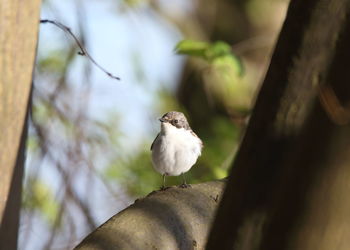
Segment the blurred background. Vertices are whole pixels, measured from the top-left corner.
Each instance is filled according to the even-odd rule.
[[[86,57],[78,55],[79,50],[72,37],[51,24],[41,24],[30,118],[29,136],[27,142],[27,158],[20,232],[20,249],[71,249],[96,227],[130,204],[138,197],[143,196],[160,187],[162,182],[161,175],[153,170],[150,155],[150,146],[159,129],[158,118],[167,111],[177,110],[185,113],[193,129],[204,142],[204,150],[196,165],[186,174],[188,182],[192,184],[226,177],[247,123],[256,94],[265,72],[288,5],[288,0],[172,0],[83,0],[44,0],[40,18],[56,20],[68,26],[98,63],[111,73],[120,77],[120,81],[110,78],[91,63]],[[167,177],[167,185],[181,184],[181,177]]]

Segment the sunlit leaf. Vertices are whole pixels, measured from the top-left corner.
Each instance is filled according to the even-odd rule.
[[[208,59],[212,60],[218,57],[229,55],[231,54],[231,47],[230,45],[226,43],[221,41],[218,41],[211,44],[210,45],[207,49],[206,53]]]
[[[207,57],[206,52],[207,54],[207,50],[210,46],[210,44],[205,42],[200,41],[188,40],[182,40],[176,45],[175,50],[177,54],[181,54],[195,56],[201,57],[205,59]]]
[[[244,72],[243,68],[243,64],[242,64],[240,59],[232,53],[231,48],[229,44],[222,41],[217,41],[213,43],[209,43],[200,41],[188,40],[183,40],[177,44],[175,49],[178,54],[183,54],[197,57],[201,58],[205,60],[210,64],[214,64],[224,66],[229,68],[231,67],[238,76],[242,76]]]
[[[243,76],[244,71],[243,64],[242,64],[240,59],[237,57],[231,54],[227,54],[225,55],[224,55],[217,57],[213,60],[213,64],[220,67],[225,67],[229,70],[233,70],[238,76]]]

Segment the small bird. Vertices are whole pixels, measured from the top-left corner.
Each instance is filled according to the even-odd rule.
[[[153,167],[157,171],[163,175],[163,185],[160,189],[165,189],[165,176],[177,176],[182,174],[183,178],[183,184],[179,186],[185,188],[190,186],[186,182],[184,174],[186,172],[196,163],[197,159],[201,154],[203,144],[199,137],[192,131],[184,114],[180,112],[171,111],[163,115],[160,119],[161,125],[161,129],[151,146]]]

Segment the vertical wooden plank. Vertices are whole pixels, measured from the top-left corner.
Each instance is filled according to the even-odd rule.
[[[3,242],[3,237],[6,237],[6,248],[15,250],[16,246],[18,225],[11,224],[11,228],[4,228],[4,218],[13,222],[18,222],[19,211],[19,207],[6,210],[10,210],[10,214],[5,214],[5,208],[11,204],[20,204],[20,187],[11,187],[17,192],[14,196],[10,195],[10,188],[15,178],[15,173],[21,175],[23,171],[23,159],[19,159],[21,154],[23,157],[24,143],[24,138],[21,143],[21,138],[25,128],[25,120],[30,93],[36,51],[40,9],[41,0],[0,0],[0,217],[1,225],[0,242]],[[17,185],[21,185],[21,179],[17,180]]]

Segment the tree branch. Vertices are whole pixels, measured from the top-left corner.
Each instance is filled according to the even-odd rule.
[[[350,201],[348,197],[350,170],[349,166],[350,134],[349,126],[338,126],[348,124],[348,112],[343,107],[350,101],[349,72],[347,65],[349,56],[350,2],[346,0],[292,0],[265,79],[257,100],[247,131],[234,163],[207,245],[207,249],[233,249],[237,250],[250,249],[348,249],[350,244],[349,238],[350,224],[345,222],[349,216]]]
[[[134,204],[114,216],[84,239],[75,249],[86,249],[203,249],[205,245],[210,226],[224,186],[225,182],[221,180],[192,185],[192,187],[184,189],[177,187],[172,187],[164,191],[154,191],[144,198],[136,200]]]
[[[62,30],[71,36],[74,40],[77,45],[80,49],[81,50],[77,53],[82,56],[86,56],[92,63],[107,75],[111,78],[118,80],[120,80],[120,78],[114,75],[105,69],[95,61],[95,59],[90,55],[86,49],[79,40],[74,34],[69,27],[57,21],[45,19],[39,20],[41,21],[39,22],[43,24],[49,23],[54,25]]]

